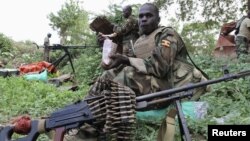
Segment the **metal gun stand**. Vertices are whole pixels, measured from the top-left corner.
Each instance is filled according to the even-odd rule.
[[[51,67],[53,64],[56,68],[62,60],[66,57],[68,56],[68,58],[70,62],[70,64],[74,74],[75,74],[75,71],[71,57],[71,56],[67,48],[61,48],[64,50],[65,54],[53,62],[52,61]],[[53,50],[53,46],[51,46],[52,51]]]
[[[189,130],[187,126],[187,123],[181,106],[180,101],[182,98],[189,97],[193,95],[193,91],[191,90],[186,91],[177,93],[168,97],[164,97],[160,99],[155,99],[150,101],[146,101],[154,98],[156,97],[154,96],[162,96],[162,94],[172,94],[176,92],[174,92],[170,90],[167,90],[170,92],[166,92],[164,93],[164,91],[160,92],[152,93],[148,95],[145,95],[137,97],[136,98],[137,103],[136,108],[137,110],[141,110],[147,107],[152,106],[158,103],[166,102],[170,100],[175,100],[172,102],[174,102],[177,112],[178,119],[181,136],[181,140],[184,141],[191,141],[191,138]]]
[[[180,100],[176,100],[175,103],[176,108],[178,113],[177,116],[178,114],[178,119],[179,125],[181,136],[182,141],[191,141],[191,138],[189,130],[187,126],[187,123],[185,118],[184,115],[183,111],[181,107]]]

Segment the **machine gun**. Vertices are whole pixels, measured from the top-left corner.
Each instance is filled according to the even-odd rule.
[[[59,110],[51,114],[49,118],[42,120],[33,120],[31,123],[31,130],[26,137],[20,138],[14,140],[10,139],[14,132],[13,130],[14,126],[7,126],[0,130],[0,141],[35,141],[38,137],[40,133],[46,132],[51,130],[55,130],[56,134],[54,140],[55,141],[63,141],[63,137],[65,133],[65,131],[82,126],[85,122],[91,124],[95,121],[95,119],[88,106],[87,101],[97,99],[104,96],[99,96],[77,102],[73,104]],[[193,92],[189,90],[191,90],[213,84],[230,81],[236,79],[242,78],[250,75],[250,70],[246,71],[240,72],[236,74],[227,74],[220,78],[206,81],[176,88],[165,90],[158,92],[136,97],[136,110],[143,110],[148,107],[156,104],[170,102],[175,102],[178,113],[178,117],[182,136],[182,140],[191,141],[190,133],[189,132],[184,115],[182,111],[180,101],[181,99],[189,97],[193,95]],[[43,128],[37,128],[39,127],[45,127]]]
[[[58,66],[61,61],[66,57],[68,57],[68,59],[70,63],[73,73],[75,74],[75,70],[73,64],[71,56],[68,50],[69,49],[84,49],[88,47],[97,47],[99,46],[89,45],[84,45],[80,46],[72,45],[66,45],[56,44],[51,45],[53,46],[48,46],[49,49],[54,50],[62,50],[64,51],[64,55],[59,58],[50,64],[56,67],[57,66]]]

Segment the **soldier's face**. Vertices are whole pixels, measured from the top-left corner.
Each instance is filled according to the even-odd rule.
[[[123,16],[124,18],[128,18],[130,16],[131,12],[126,6],[123,10]]]
[[[154,31],[157,28],[160,21],[159,15],[155,10],[153,6],[149,5],[144,5],[140,8],[139,13],[139,20],[138,22],[140,30],[141,33],[147,35]]]

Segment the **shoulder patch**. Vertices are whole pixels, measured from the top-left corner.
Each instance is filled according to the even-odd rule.
[[[176,38],[174,29],[170,27],[160,27],[159,31],[160,30],[157,34],[155,40],[156,40],[156,44],[157,46],[161,46],[162,40],[166,40],[170,42],[171,43],[177,43],[177,38]]]

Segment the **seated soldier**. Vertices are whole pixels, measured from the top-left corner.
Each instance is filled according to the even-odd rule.
[[[188,56],[185,44],[184,43],[180,36],[173,28],[169,27],[160,26],[158,25],[160,21],[159,12],[158,8],[154,5],[149,3],[145,3],[147,4],[142,5],[139,12],[139,27],[141,35],[134,45],[135,54],[136,58],[134,57],[128,57],[124,55],[118,54],[110,56],[113,60],[110,64],[107,65],[103,63],[102,65],[104,69],[109,70],[123,64],[127,65],[117,74],[107,75],[111,73],[106,73],[101,76],[100,79],[111,79],[114,81],[129,87],[134,91],[137,96],[172,88],[181,86],[185,85],[189,83],[195,83],[200,82],[208,80],[194,65],[188,62]],[[195,90],[192,100],[198,100],[201,94],[205,93],[207,90],[206,86]],[[99,88],[97,83],[92,86],[89,92],[89,96],[95,96],[100,94],[96,90]],[[165,139],[159,138],[159,141]]]
[[[137,96],[143,95],[159,91],[181,86],[191,83],[206,81],[207,79],[194,65],[188,62],[186,46],[178,33],[173,28],[169,27],[159,26],[160,18],[158,8],[154,4],[146,3],[141,6],[139,12],[139,27],[141,35],[134,45],[135,53],[135,57],[129,57],[118,53],[110,56],[112,60],[110,64],[107,65],[102,62],[102,67],[108,72],[121,65],[126,65],[117,73],[105,73],[98,79],[104,81],[108,79],[131,88]],[[65,135],[65,141],[80,140],[84,141],[89,139],[93,140],[97,140],[97,131],[89,126],[84,126],[79,130],[77,130],[75,136]],[[96,82],[90,89],[88,94],[85,98],[101,95],[100,90],[101,84]],[[207,89],[206,87],[195,90],[192,100],[198,100],[201,94],[205,93]],[[165,141],[161,134],[165,128],[161,128],[158,137],[158,141]]]
[[[138,40],[137,40],[134,45],[136,59],[135,57],[128,57],[124,55],[119,54],[115,54],[111,56],[112,60],[110,64],[106,65],[107,64],[102,63],[103,69],[109,70],[123,64],[128,65],[117,75],[109,76],[108,78],[125,85],[133,89],[137,95],[141,95],[184,85],[188,83],[194,83],[202,81],[206,81],[206,79],[199,70],[196,69],[193,64],[188,63],[187,51],[184,43],[181,38],[178,34],[173,28],[167,27],[162,27],[158,26],[160,20],[158,8],[151,4],[148,3],[141,6],[139,13],[139,27],[142,34]],[[100,78],[107,78],[104,74]]]

